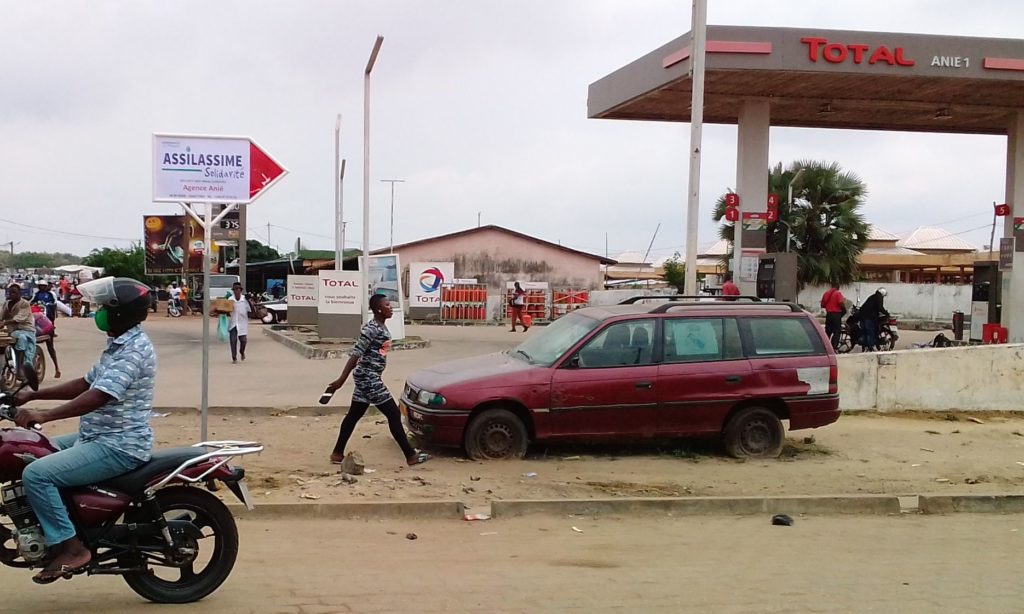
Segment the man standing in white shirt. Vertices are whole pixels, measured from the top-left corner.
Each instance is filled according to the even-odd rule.
[[[250,307],[247,298],[243,296],[243,289],[241,283],[235,282],[232,287],[233,295],[229,300],[233,301],[232,311],[229,315],[229,322],[230,346],[233,363],[237,363],[239,355],[243,362],[246,357],[245,353],[247,342],[248,321],[250,313]]]

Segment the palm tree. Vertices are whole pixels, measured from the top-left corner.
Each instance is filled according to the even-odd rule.
[[[798,254],[798,280],[801,286],[827,284],[832,282],[849,283],[855,280],[857,272],[857,259],[868,241],[869,227],[859,210],[867,191],[864,182],[852,172],[843,172],[838,162],[795,161],[785,170],[780,162],[769,172],[769,192],[778,196],[780,221],[767,226],[766,246],[769,252],[784,252],[787,246],[787,226],[791,234],[791,250]],[[725,215],[725,195],[716,202],[712,219],[721,223]],[[731,242],[734,237],[734,224],[727,222],[720,225],[720,236]],[[789,183],[802,168],[803,172],[793,186],[793,203],[787,202]]]

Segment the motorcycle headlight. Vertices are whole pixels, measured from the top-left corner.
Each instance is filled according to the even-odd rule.
[[[417,400],[420,404],[430,406],[443,406],[446,401],[442,395],[424,390],[417,395]]]

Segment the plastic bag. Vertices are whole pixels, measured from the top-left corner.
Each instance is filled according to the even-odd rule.
[[[54,330],[54,323],[42,313],[34,313],[36,332],[37,336],[42,336],[51,335]]]
[[[217,334],[220,342],[227,342],[229,339],[229,325],[228,316],[223,314],[219,316],[219,321]]]

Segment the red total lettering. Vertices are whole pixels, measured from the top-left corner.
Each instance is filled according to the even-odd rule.
[[[856,64],[861,64],[863,60],[864,53],[870,48],[868,45],[860,44],[851,44],[847,46],[853,55],[853,62]]]
[[[848,51],[846,46],[833,43],[825,46],[822,54],[825,60],[831,63],[840,63],[846,60],[848,56]]]
[[[808,57],[813,62],[817,62],[819,53],[819,48],[823,45],[827,44],[827,39],[814,37],[801,37],[801,42],[808,45]]]
[[[871,55],[868,61],[868,63],[872,65],[880,61],[882,61],[890,65],[895,65],[895,59],[892,53],[885,45],[878,47]]]
[[[901,47],[895,47],[895,59],[897,64],[901,66],[911,66],[915,65],[915,61],[911,59],[906,59],[904,56],[904,49]]]

